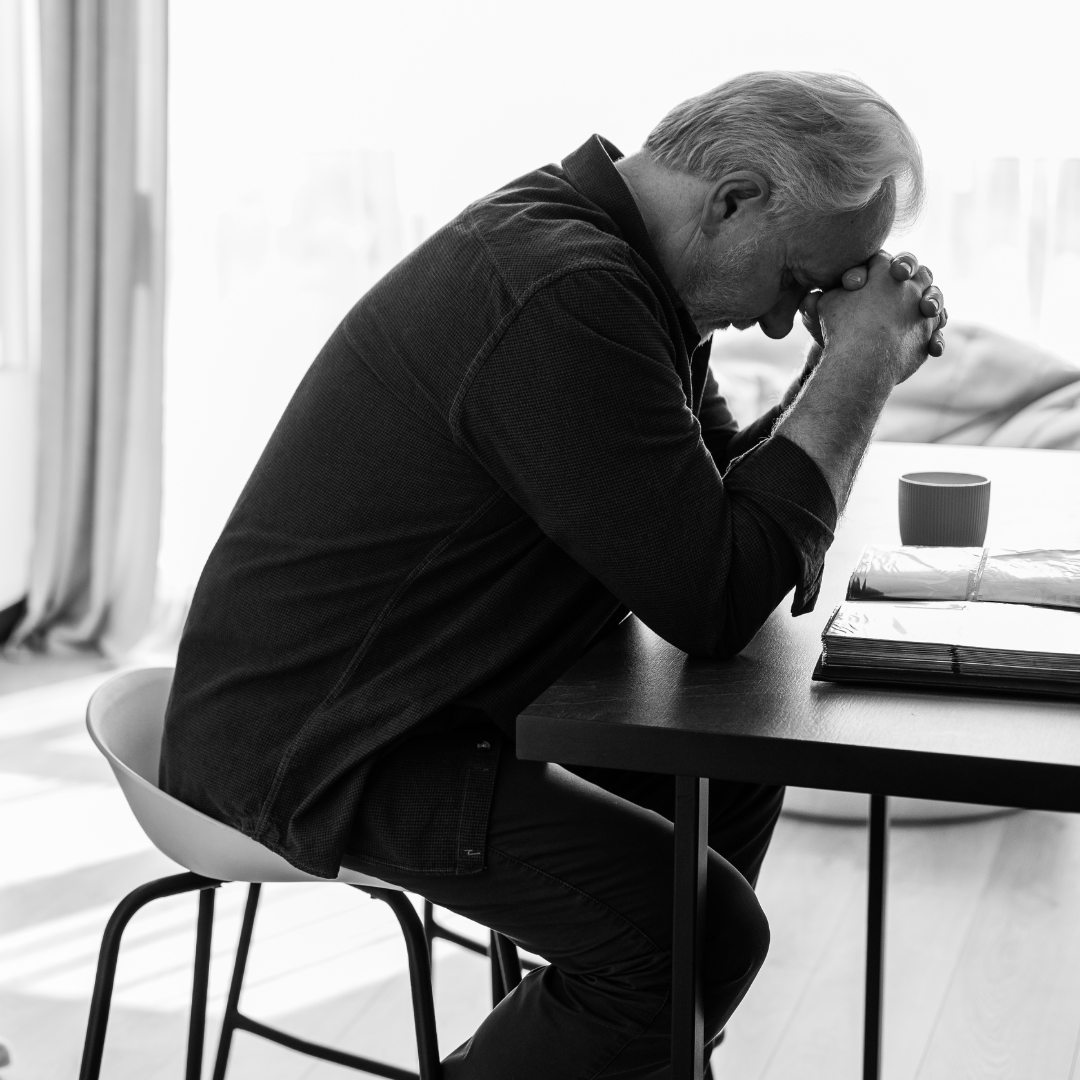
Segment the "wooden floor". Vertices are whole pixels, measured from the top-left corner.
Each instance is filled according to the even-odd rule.
[[[977,823],[893,828],[889,898],[884,1077],[888,1080],[1080,1080],[1080,818],[1026,812]],[[112,905],[132,886],[176,868],[146,842],[81,725],[86,698],[105,675],[91,662],[16,665],[0,660],[0,1037],[11,1049],[13,1064],[0,1072],[1,1080],[67,1080],[76,1076],[98,942]],[[758,888],[774,934],[769,961],[735,1017],[715,1061],[717,1080],[859,1080],[865,887],[865,830],[782,819]],[[351,890],[320,886],[276,886],[265,890],[244,1002],[246,1011],[301,1034],[408,1065],[413,1058],[404,950],[387,910]],[[164,1080],[181,1077],[193,938],[194,899],[161,902],[133,920],[122,955],[103,1074],[107,1080]],[[436,991],[443,1051],[466,1039],[489,1005],[484,961],[446,945],[437,952]],[[329,1078],[356,1074],[238,1034],[229,1080]],[[236,885],[219,890],[208,1045],[213,1050],[244,892]]]

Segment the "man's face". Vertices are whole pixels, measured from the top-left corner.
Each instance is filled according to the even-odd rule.
[[[881,198],[859,211],[821,220],[793,230],[781,220],[762,219],[752,234],[734,247],[720,249],[702,236],[682,289],[684,302],[701,334],[733,326],[741,330],[757,324],[769,338],[782,338],[790,332],[802,301],[812,289],[836,289],[845,270],[865,263],[882,245],[891,228],[893,217],[892,199]]]

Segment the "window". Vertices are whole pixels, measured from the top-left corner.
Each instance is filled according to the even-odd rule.
[[[1004,4],[945,3],[925,11],[888,5],[813,11],[791,0],[735,13],[706,0],[642,7],[557,0],[538,6],[483,0],[371,3],[354,0],[186,0],[171,6],[170,108],[171,292],[167,332],[166,475],[161,587],[176,596],[190,591],[211,545],[295,385],[345,311],[384,269],[475,197],[546,161],[558,160],[596,130],[632,151],[669,106],[743,70],[772,67],[852,70],[892,101],[922,140],[932,181],[924,224],[904,239],[939,275],[953,320],[972,319],[1077,352],[1062,298],[1076,294],[1079,139],[1067,5],[1031,0],[1020,19]]]

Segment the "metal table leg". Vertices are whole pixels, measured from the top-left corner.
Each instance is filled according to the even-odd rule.
[[[888,843],[888,801],[885,795],[871,795],[869,823],[869,874],[863,1068],[863,1080],[879,1080],[881,1059],[883,1004],[885,908]]]
[[[703,1016],[701,959],[704,930],[708,824],[709,782],[707,778],[680,776],[676,778],[672,979],[672,1080],[703,1080]]]

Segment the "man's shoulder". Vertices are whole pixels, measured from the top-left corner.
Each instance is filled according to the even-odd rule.
[[[470,205],[459,219],[483,247],[506,286],[520,299],[553,280],[577,271],[597,271],[641,277],[645,266],[606,211],[583,195],[570,181],[561,166],[549,165],[524,175]]]

